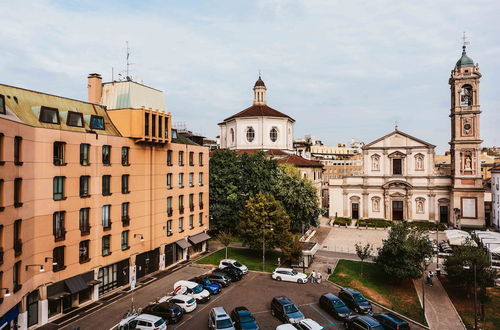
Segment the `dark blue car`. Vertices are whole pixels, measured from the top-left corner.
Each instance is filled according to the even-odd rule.
[[[409,323],[396,315],[392,313],[384,313],[382,314],[377,314],[373,315],[373,319],[374,318],[385,328],[383,329],[392,330],[409,330],[410,328]]]
[[[233,320],[235,323],[235,328],[238,330],[259,330],[260,328],[255,319],[249,310],[245,307],[241,306],[242,307],[236,307],[232,312],[231,316]]]
[[[211,295],[215,295],[221,292],[221,285],[217,283],[213,282],[206,278],[201,277],[197,277],[190,280],[203,286],[203,288],[210,292]]]

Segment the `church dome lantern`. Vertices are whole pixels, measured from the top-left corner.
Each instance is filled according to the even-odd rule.
[[[474,62],[466,53],[466,47],[464,44],[461,58],[457,61],[456,66],[458,68],[465,67],[469,67],[474,66]]]

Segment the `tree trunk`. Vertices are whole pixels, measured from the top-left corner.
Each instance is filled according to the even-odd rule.
[[[228,257],[228,246],[226,246],[225,249],[225,259],[229,258]]]
[[[361,277],[363,277],[363,260],[361,260]]]

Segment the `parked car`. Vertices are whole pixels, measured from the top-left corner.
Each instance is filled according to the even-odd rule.
[[[223,307],[215,307],[210,311],[209,316],[208,325],[209,329],[220,329],[235,330],[234,323]]]
[[[331,293],[326,293],[321,296],[319,302],[320,307],[326,311],[331,315],[337,319],[344,320],[350,317],[351,311],[345,304],[341,299]]]
[[[235,325],[235,328],[239,330],[253,330],[260,329],[260,327],[251,313],[246,307],[240,306],[241,307],[237,307],[232,311],[231,316],[234,321]]]
[[[372,312],[372,308],[370,302],[360,293],[356,290],[349,288],[343,288],[340,292],[338,297],[350,308],[354,311],[364,314],[369,314]]]
[[[284,296],[273,297],[271,304],[271,314],[276,317],[280,320],[285,323],[297,323],[305,318],[303,314],[296,306],[291,300]]]
[[[121,320],[118,326],[119,330],[137,329],[144,330],[166,330],[167,328],[166,324],[164,319],[160,317],[148,314],[141,314],[137,315],[132,315],[125,318]]]
[[[276,330],[294,330],[298,329],[293,325],[288,323],[287,324],[283,324],[276,327]]]
[[[231,280],[231,281],[235,282],[241,280],[243,273],[240,269],[232,267],[226,267],[222,269],[220,268],[217,269],[213,271],[217,273],[222,273],[227,275]]]
[[[165,302],[161,303],[157,303],[151,304],[145,307],[142,311],[144,313],[161,317],[165,320],[167,324],[171,324],[177,322],[183,317],[184,313],[183,309],[178,305],[172,302]]]
[[[289,281],[299,283],[307,283],[307,275],[303,273],[299,272],[296,271],[290,268],[276,268],[272,274],[272,278],[279,281],[283,280],[284,281]]]
[[[222,259],[219,264],[219,268],[222,269],[226,267],[232,267],[237,268],[241,270],[243,274],[247,274],[248,272],[248,267],[238,262],[237,260],[233,259]]]
[[[294,324],[297,329],[302,330],[322,330],[325,328],[313,320],[308,318],[298,322],[299,323]]]
[[[345,324],[347,329],[362,330],[384,330],[383,326],[375,319],[372,317],[364,315],[358,315],[348,319]]]
[[[185,313],[187,313],[191,312],[196,309],[197,306],[196,299],[191,296],[186,295],[182,295],[178,294],[180,295],[171,296],[167,296],[163,297],[158,300],[159,303],[166,302],[166,301],[171,302],[179,306],[183,309]]]
[[[197,283],[203,286],[204,289],[208,291],[212,295],[220,294],[221,284],[214,282],[210,281],[208,278],[202,277],[196,277],[189,280],[190,281]]]
[[[195,298],[198,303],[204,303],[210,299],[210,293],[202,287],[203,286],[195,282],[182,280],[178,281],[174,284],[174,294],[182,294],[191,296]]]
[[[223,273],[215,272],[212,273],[205,276],[203,277],[209,279],[210,281],[215,282],[219,284],[223,287],[226,287],[230,285],[231,283],[232,282],[230,277]]]
[[[392,313],[383,313],[379,314],[374,314],[373,317],[374,318],[382,325],[384,329],[393,330],[409,330],[410,328],[409,323],[396,315]]]

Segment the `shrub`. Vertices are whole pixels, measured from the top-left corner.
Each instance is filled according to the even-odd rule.
[[[352,219],[347,217],[336,217],[334,221],[334,225],[344,226],[348,226],[351,225],[352,221]]]
[[[413,222],[409,222],[409,226],[412,227],[424,230],[435,230],[436,228],[436,224],[435,222],[427,221],[411,221]],[[438,230],[442,231],[447,229],[447,227],[446,225],[442,223],[438,223],[437,226],[438,226]]]
[[[361,227],[369,227],[382,228],[386,228],[391,226],[392,222],[388,220],[375,218],[369,218],[365,219],[361,219],[357,220],[357,225]]]

